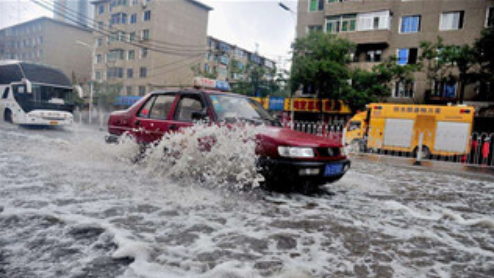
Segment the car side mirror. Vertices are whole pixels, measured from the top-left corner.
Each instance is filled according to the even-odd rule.
[[[203,121],[207,123],[209,123],[210,120],[207,111],[194,111],[191,116],[193,121],[195,122],[198,121]]]

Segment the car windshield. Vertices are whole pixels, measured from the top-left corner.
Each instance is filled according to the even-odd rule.
[[[242,121],[259,124],[279,125],[278,121],[271,116],[259,103],[249,98],[230,95],[212,95],[210,97],[219,122],[231,122]]]

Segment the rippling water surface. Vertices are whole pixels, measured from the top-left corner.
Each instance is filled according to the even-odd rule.
[[[214,169],[208,169],[198,153],[188,153],[171,165],[156,153],[137,163],[133,162],[138,149],[130,140],[120,145],[106,145],[103,141],[104,133],[85,127],[74,127],[64,130],[27,129],[0,124],[0,277],[298,277],[494,277],[494,183],[486,179],[474,179],[444,174],[414,171],[376,163],[354,161],[353,169],[340,181],[313,195],[267,193],[255,187],[249,190],[237,190],[239,182],[258,179],[247,165],[250,160],[242,146],[223,143],[224,151],[208,158],[222,168],[215,180]],[[205,170],[208,175],[198,175],[194,169]],[[228,163],[219,160],[226,157]]]

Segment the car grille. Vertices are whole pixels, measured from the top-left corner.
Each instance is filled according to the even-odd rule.
[[[317,148],[317,151],[321,157],[332,157],[339,156],[340,154],[339,148]]]

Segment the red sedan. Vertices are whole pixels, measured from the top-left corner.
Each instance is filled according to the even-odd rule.
[[[303,185],[313,187],[339,180],[350,169],[350,163],[339,140],[329,140],[325,138],[296,131],[283,127],[257,102],[245,96],[209,90],[186,89],[182,90],[154,92],[146,96],[126,111],[118,111],[111,114],[108,123],[108,131],[107,142],[114,142],[125,133],[129,133],[135,137],[138,142],[144,145],[158,141],[167,133],[171,133],[193,126],[195,121],[205,121],[210,124],[227,125],[239,123],[266,126],[261,133],[257,134],[257,145],[256,152],[259,170],[266,180],[266,184],[273,188],[290,190]]]

